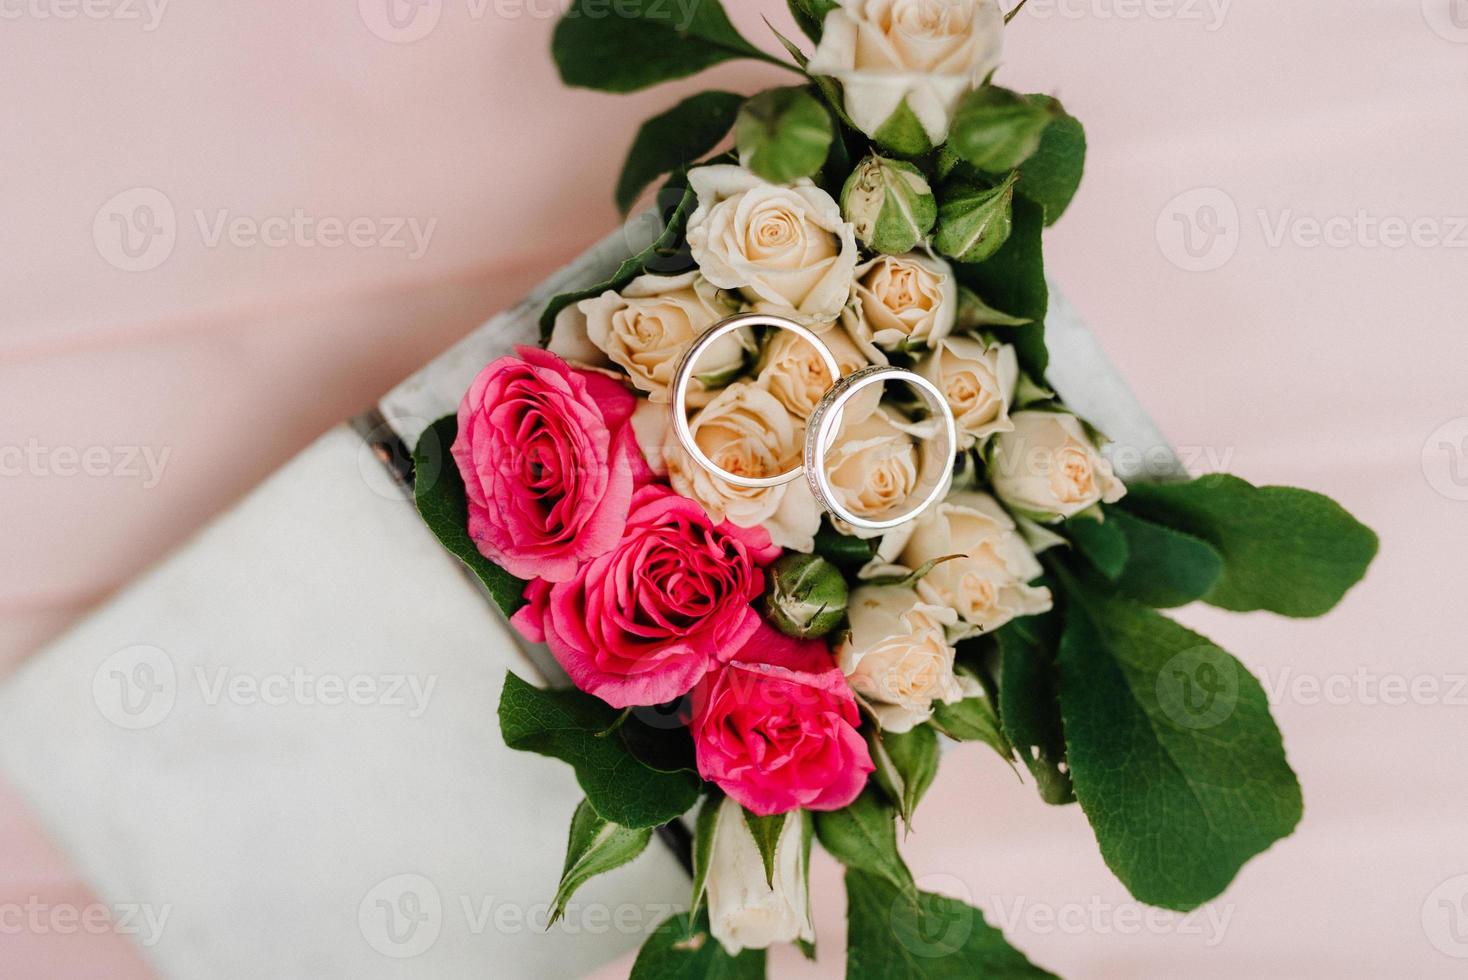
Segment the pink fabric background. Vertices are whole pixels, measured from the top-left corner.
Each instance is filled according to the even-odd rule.
[[[154,31],[138,21],[42,18],[19,6],[0,43],[0,171],[9,190],[0,200],[0,447],[36,445],[47,454],[44,471],[1,479],[0,659],[12,666],[332,425],[355,411],[615,225],[609,189],[636,122],[692,90],[713,85],[746,90],[785,79],[770,67],[727,65],[698,80],[621,98],[561,88],[546,55],[552,2],[442,2],[439,26],[416,44],[389,44],[366,27],[376,3],[168,6]],[[1204,4],[1034,0],[1010,28],[1003,83],[1058,94],[1089,129],[1091,153],[1081,197],[1048,239],[1051,268],[1162,427],[1182,447],[1204,447],[1236,474],[1328,491],[1383,534],[1383,552],[1368,582],[1323,623],[1189,611],[1183,617],[1274,680],[1368,671],[1443,678],[1462,671],[1468,609],[1462,598],[1468,505],[1437,490],[1422,469],[1437,427],[1468,414],[1468,248],[1273,245],[1264,229],[1287,216],[1439,218],[1468,215],[1468,32],[1446,29],[1449,0],[1225,2],[1219,23]],[[1040,963],[1071,976],[1444,976],[1461,967],[1425,939],[1421,905],[1437,884],[1468,869],[1461,814],[1468,787],[1462,740],[1468,705],[1311,704],[1288,694],[1274,708],[1308,800],[1301,831],[1247,868],[1221,901],[1235,906],[1224,941],[1209,948],[1199,936],[1009,926],[1010,937]],[[907,849],[916,873],[938,890],[968,889],[979,904],[1126,905],[1077,809],[1046,810],[994,760],[966,747],[952,753]],[[394,249],[207,246],[196,212],[438,220],[428,251],[415,261]],[[161,190],[179,214],[177,246],[156,270],[129,273],[110,265],[92,232],[103,202],[135,186]],[[85,890],[12,798],[0,798],[0,902],[85,903]],[[1237,255],[1212,272],[1180,270],[1158,244],[1158,216],[1178,193],[1217,187],[1239,210]],[[7,976],[147,976],[123,938],[0,934]],[[170,454],[156,487],[126,475],[61,477],[57,447],[140,447]],[[822,861],[817,888],[825,964],[815,969],[778,955],[776,976],[838,975],[843,900],[834,867]],[[750,38],[773,49],[760,14],[788,27],[782,3],[736,3],[733,17]]]

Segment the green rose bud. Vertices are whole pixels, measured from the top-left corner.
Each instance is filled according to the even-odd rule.
[[[829,113],[808,91],[800,87],[769,89],[747,100],[739,111],[735,125],[735,140],[741,164],[764,179],[774,183],[791,183],[800,178],[814,175],[825,161],[835,134]]]
[[[844,218],[853,224],[857,238],[868,248],[884,254],[905,254],[924,241],[938,214],[936,201],[926,178],[917,167],[907,162],[888,159],[874,154],[865,158],[848,177],[841,194],[841,207]]]
[[[1012,229],[1012,199],[1017,173],[1013,173],[997,187],[986,187],[965,179],[955,179],[945,187],[944,201],[938,211],[938,226],[932,243],[939,252],[964,263],[978,263],[990,257],[1008,240]]]
[[[1054,119],[1064,113],[1057,101],[1037,98],[1031,99],[1009,90],[989,85],[967,95],[957,109],[948,140],[949,147],[963,160],[983,171],[998,173],[1015,169],[1038,149],[1044,131]]]
[[[783,634],[802,639],[820,638],[834,629],[844,616],[848,599],[848,587],[843,575],[834,565],[819,556],[791,552],[778,560],[770,569],[771,585],[765,598],[766,612],[769,619]]]

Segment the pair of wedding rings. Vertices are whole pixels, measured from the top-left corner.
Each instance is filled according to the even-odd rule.
[[[682,447],[700,465],[730,485],[754,489],[781,486],[805,476],[816,501],[830,513],[855,528],[874,531],[887,530],[912,520],[944,495],[956,446],[956,428],[953,415],[942,392],[931,381],[912,371],[892,366],[871,366],[842,377],[836,357],[816,333],[786,317],[748,312],[715,323],[691,344],[679,364],[672,390],[673,429]],[[759,325],[791,331],[813,347],[833,381],[816,405],[807,423],[802,464],[772,476],[754,477],[733,473],[717,465],[696,443],[688,415],[687,395],[699,358],[718,340],[735,331]],[[843,503],[826,470],[825,459],[840,430],[844,407],[862,390],[891,381],[906,382],[925,400],[944,449],[938,454],[931,445],[925,446],[927,464],[941,468],[926,494],[912,493],[907,506],[899,506],[897,512],[879,516],[858,514]]]

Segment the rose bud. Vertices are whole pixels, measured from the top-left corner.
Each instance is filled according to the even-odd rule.
[[[783,634],[800,639],[809,639],[823,636],[835,628],[845,614],[848,598],[848,587],[843,575],[832,563],[816,555],[791,553],[779,559],[770,569],[771,586],[765,597],[766,616]]]
[[[736,956],[745,949],[763,949],[778,943],[815,939],[809,915],[802,825],[804,820],[798,812],[788,814],[775,847],[773,887],[767,882],[760,853],[740,805],[726,796],[718,806],[707,884],[710,930],[729,955]]]
[[[846,220],[852,223],[858,240],[872,250],[887,254],[904,254],[922,243],[938,215],[937,206],[931,187],[922,172],[911,163],[889,159],[873,154],[864,159],[849,176],[841,192],[841,211]]]
[[[990,258],[1009,238],[1012,228],[1012,201],[1014,185],[1018,175],[1016,171],[996,187],[986,188],[971,181],[960,179],[949,183],[945,189],[945,199],[939,211],[938,226],[932,243],[938,251],[962,263],[978,263]]]

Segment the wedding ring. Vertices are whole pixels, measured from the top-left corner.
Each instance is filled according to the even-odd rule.
[[[952,462],[957,448],[955,419],[942,392],[929,380],[909,370],[888,366],[874,366],[863,369],[837,381],[823,396],[811,416],[807,427],[804,460],[805,475],[816,500],[834,516],[856,528],[868,530],[887,530],[913,519],[945,495],[950,481]],[[877,519],[854,513],[840,501],[825,467],[825,456],[834,443],[842,420],[844,407],[863,389],[890,381],[905,382],[920,392],[930,409],[930,421],[935,422],[943,439],[940,445],[929,439],[922,443],[922,472],[937,464],[942,468],[931,489],[917,505],[890,517]]]
[[[834,385],[840,376],[840,367],[830,349],[809,329],[785,317],[755,313],[747,313],[733,316],[716,323],[695,340],[684,354],[676,373],[671,395],[674,432],[682,447],[702,466],[726,482],[742,488],[769,488],[789,483],[800,478],[803,466],[799,464],[790,470],[769,477],[750,477],[729,472],[713,462],[696,443],[688,416],[686,399],[698,359],[713,344],[727,334],[747,327],[766,326],[792,331],[812,345],[829,372]]]

